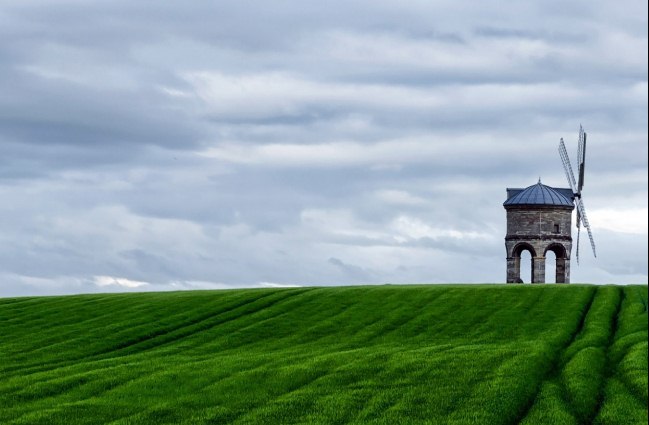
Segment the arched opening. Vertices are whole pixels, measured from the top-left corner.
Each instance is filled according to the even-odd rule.
[[[531,283],[533,280],[533,258],[532,253],[528,250],[522,250],[520,257],[520,270],[519,274],[521,281],[520,283]]]
[[[536,252],[530,244],[525,242],[521,242],[514,247],[512,251],[512,255],[510,264],[511,270],[511,278],[510,282],[517,283],[534,282],[534,257],[536,257]]]
[[[566,283],[567,281],[566,275],[567,259],[567,252],[565,247],[559,243],[553,243],[546,248],[544,255],[546,258],[546,276],[552,280],[552,276],[554,276],[554,283]]]
[[[546,283],[557,283],[556,268],[556,260],[557,258],[555,253],[551,249],[545,253],[545,265],[546,279]]]

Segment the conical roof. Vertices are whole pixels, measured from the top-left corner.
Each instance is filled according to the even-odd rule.
[[[563,194],[564,190],[560,192],[556,189],[542,184],[540,181],[536,184],[528,187],[514,194],[505,201],[503,205],[505,206],[524,205],[547,205],[558,206],[573,207],[573,203],[572,199]]]

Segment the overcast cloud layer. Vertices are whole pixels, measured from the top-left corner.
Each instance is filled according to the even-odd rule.
[[[581,264],[572,266],[572,282],[647,283],[647,3],[639,1],[435,2],[411,1],[299,2],[20,1],[0,2],[0,296],[110,291],[221,288],[252,286],[464,282],[503,282],[505,278],[505,187],[527,187],[541,178],[546,185],[567,186],[556,146],[563,136],[574,159],[579,124],[589,133],[584,198],[598,248],[598,259],[582,244]]]

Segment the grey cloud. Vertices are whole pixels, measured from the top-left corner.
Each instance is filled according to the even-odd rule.
[[[504,187],[526,187],[542,177],[544,184],[566,186],[556,147],[560,136],[565,138],[572,157],[579,123],[590,133],[584,197],[602,255],[573,268],[573,281],[647,283],[647,231],[628,234],[598,228],[604,212],[641,214],[647,208],[647,4],[629,1],[621,3],[516,3],[503,10],[499,2],[418,4],[383,1],[320,5],[293,1],[254,4],[247,2],[190,3],[128,2],[91,3],[22,1],[0,6],[0,289],[0,295],[255,286],[263,283],[318,284],[503,281]],[[127,286],[130,281],[147,282],[145,286]],[[97,275],[112,283],[98,286]]]
[[[366,270],[358,266],[354,265],[348,264],[337,258],[331,257],[327,262],[332,265],[339,269],[342,273],[343,277],[346,281],[350,281],[354,283],[370,283],[375,282],[376,277]]]

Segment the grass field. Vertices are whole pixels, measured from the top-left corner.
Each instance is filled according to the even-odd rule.
[[[274,289],[95,295],[0,299],[0,423],[7,424],[208,424],[341,424],[346,423],[421,424],[647,424],[647,286],[517,285],[433,285]]]

